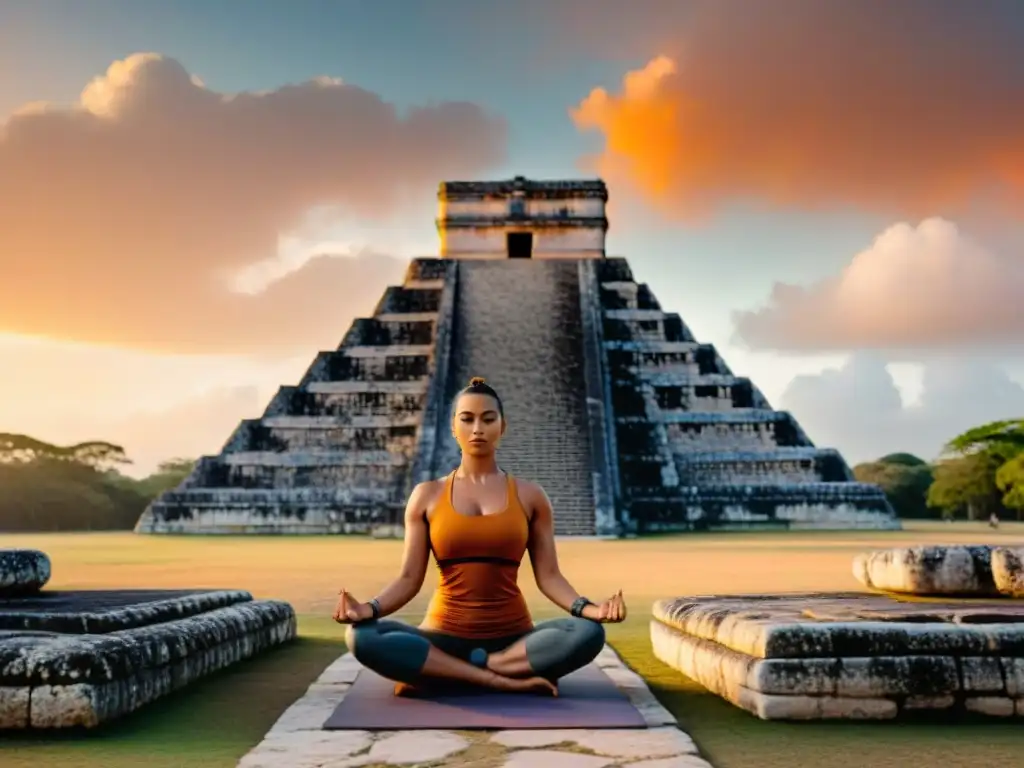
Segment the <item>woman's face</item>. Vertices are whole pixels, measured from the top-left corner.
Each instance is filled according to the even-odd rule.
[[[453,433],[462,451],[469,455],[486,455],[494,452],[505,429],[505,423],[499,413],[496,401],[488,395],[474,394],[464,394],[457,400],[453,424]]]

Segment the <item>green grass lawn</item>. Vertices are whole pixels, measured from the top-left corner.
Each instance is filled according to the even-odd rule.
[[[278,717],[344,649],[341,630],[326,617],[341,584],[365,599],[385,583],[397,566],[401,543],[344,538],[150,538],[121,534],[4,536],[0,546],[32,546],[47,550],[54,562],[53,588],[103,588],[121,586],[249,588],[256,596],[288,599],[301,615],[298,641],[224,671],[94,732],[61,736],[32,734],[0,737],[0,767],[132,768],[228,768],[257,743]],[[717,768],[790,768],[800,766],[896,768],[937,765],[947,768],[1024,765],[1024,729],[1020,721],[943,724],[907,723],[782,723],[761,721],[717,698],[652,657],[647,626],[650,604],[656,597],[681,594],[857,589],[850,573],[850,556],[863,548],[940,541],[1024,543],[1024,528],[1010,525],[994,533],[979,525],[918,525],[903,533],[818,533],[712,534],[617,542],[567,541],[559,543],[563,568],[580,590],[596,598],[622,586],[632,611],[625,624],[609,627],[609,640],[630,666],[638,672]],[[536,593],[525,567],[523,585],[539,619],[556,615]],[[401,617],[416,622],[431,590],[427,589]]]

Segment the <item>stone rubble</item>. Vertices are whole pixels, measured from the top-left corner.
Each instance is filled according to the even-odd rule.
[[[305,694],[283,713],[261,742],[239,760],[236,768],[355,768],[384,765],[391,766],[471,767],[475,762],[466,758],[476,749],[485,748],[490,756],[486,764],[511,768],[686,768],[711,768],[688,735],[678,728],[675,718],[660,704],[640,677],[626,666],[610,646],[605,646],[595,662],[611,677],[643,715],[648,728],[595,730],[576,729],[481,731],[465,732],[433,730],[397,731],[386,732],[322,730],[322,725],[342,700],[361,667],[348,652],[326,668]]]
[[[891,719],[914,710],[955,710],[997,716],[1024,716],[1024,605],[997,599],[980,602],[906,603],[879,594],[809,595],[678,598],[656,602],[650,628],[654,656],[732,703],[764,719]]]

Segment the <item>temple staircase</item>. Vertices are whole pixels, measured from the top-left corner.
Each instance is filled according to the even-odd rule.
[[[507,260],[467,260],[458,262],[450,355],[446,385],[446,411],[441,419],[449,419],[454,398],[473,376],[482,376],[501,395],[509,426],[498,452],[499,465],[513,475],[539,483],[553,502],[556,535],[593,535],[595,531],[594,471],[584,372],[584,341],[581,321],[580,274],[578,260]],[[439,475],[453,469],[460,459],[449,429],[439,429],[434,471]]]

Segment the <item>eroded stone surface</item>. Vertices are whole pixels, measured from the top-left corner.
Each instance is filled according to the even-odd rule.
[[[0,687],[0,729],[22,729],[28,727],[29,713],[30,689],[26,687]]]
[[[467,748],[470,743],[463,737],[448,731],[419,730],[390,733],[379,738],[370,749],[368,756],[372,762],[379,762],[394,765],[404,765],[442,760]]]
[[[984,545],[950,545],[946,546],[919,546],[883,550],[861,553],[854,558],[853,571],[857,579],[867,587],[878,590],[923,595],[994,595],[998,593],[993,577],[992,548]]]
[[[1018,709],[1016,699],[1024,698],[1024,611],[1006,600],[909,603],[886,595],[808,595],[684,598],[656,602],[650,628],[653,651],[658,658],[729,701],[764,719],[888,719],[904,711],[954,708],[1001,716],[1013,716]]]
[[[339,686],[314,690],[314,686],[310,686],[305,695],[292,704],[275,723],[269,733],[302,731],[307,730],[320,731],[325,721],[341,702],[349,686]]]
[[[308,732],[279,733],[267,736],[257,749],[247,754],[238,762],[238,768],[319,768],[324,765],[344,761],[369,748],[373,742],[372,735],[365,731],[318,731]],[[360,764],[361,757],[352,758],[353,764]]]
[[[679,729],[673,717],[659,704],[640,676],[636,675],[609,646],[605,646],[596,662],[638,708],[647,707],[649,728],[629,729],[540,729],[496,731],[471,737],[449,731],[414,730],[382,732],[322,730],[322,724],[345,696],[350,683],[334,681],[354,679],[361,667],[349,653],[332,663],[295,703],[284,712],[261,743],[255,746],[239,763],[239,768],[359,768],[363,766],[429,764],[448,766],[465,766],[464,750],[471,748],[473,739],[507,750],[505,756],[488,753],[497,765],[578,767],[640,765],[650,768],[709,768],[689,736]],[[336,754],[330,754],[331,740],[322,738],[323,734],[354,734]]]
[[[491,737],[491,741],[513,748],[529,748],[548,747],[564,743],[573,743],[585,749],[605,756],[637,759],[644,758],[694,754],[698,751],[689,736],[676,727],[662,727],[636,731],[632,730],[594,729],[509,730],[496,733]]]
[[[991,568],[995,587],[1000,593],[1013,597],[1024,597],[1024,549],[1020,548],[994,547],[991,553]]]
[[[242,590],[82,590],[78,591],[45,591],[37,594],[6,599],[0,598],[0,630],[52,632],[67,634],[105,634],[177,620],[252,600],[252,594]]]
[[[29,549],[0,549],[0,597],[28,595],[38,592],[49,581],[51,574],[51,565],[49,557],[41,551]]]

